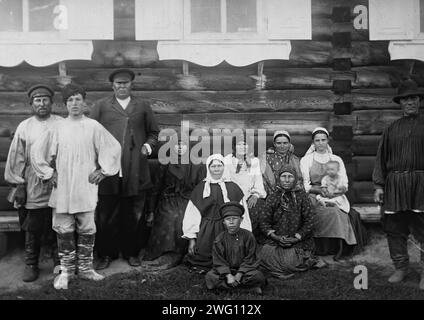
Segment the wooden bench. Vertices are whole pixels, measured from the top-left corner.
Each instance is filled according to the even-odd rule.
[[[0,257],[1,257],[6,254],[7,248],[7,232],[18,232],[21,230],[17,211],[16,210],[14,211],[1,211],[0,214]]]
[[[368,223],[379,223],[381,218],[381,214],[379,206],[375,204],[357,204],[352,206],[352,208],[356,210],[360,215],[362,221]]]

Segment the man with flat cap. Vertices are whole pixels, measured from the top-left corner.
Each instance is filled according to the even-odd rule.
[[[206,285],[208,289],[231,289],[239,287],[244,288],[253,288],[256,293],[263,293],[261,288],[265,283],[265,278],[261,271],[258,270],[259,264],[259,260],[256,254],[256,239],[250,231],[240,228],[241,223],[245,209],[238,201],[231,201],[221,205],[219,212],[222,218],[226,230],[219,234],[214,241],[212,252],[213,267],[205,276]]]
[[[64,120],[59,116],[51,114],[54,93],[53,89],[46,85],[40,84],[31,87],[28,91],[29,101],[33,114],[33,116],[25,120],[19,124],[14,135],[9,151],[5,169],[5,180],[15,187],[10,199],[18,209],[21,226],[25,233],[25,268],[22,281],[29,282],[35,281],[39,275],[38,263],[42,240],[46,239],[56,252],[56,237],[51,225],[52,221],[52,209],[48,207],[48,203],[52,189],[52,185],[43,183],[36,175],[32,166],[30,157],[31,149],[40,136],[57,122]],[[59,264],[58,260],[57,253],[53,253],[55,266]]]
[[[408,273],[409,258],[407,248],[408,238],[411,232],[414,238],[408,239],[421,249],[420,253],[421,257],[420,262],[422,270],[419,288],[424,291],[424,161],[424,117],[420,113],[420,102],[424,99],[424,94],[413,80],[409,79],[401,82],[393,101],[400,104],[403,114],[402,118],[398,119],[385,129],[378,148],[373,175],[373,180],[375,188],[374,201],[382,205],[383,213],[382,220],[384,230],[387,236],[390,255],[396,270],[387,281],[391,283],[401,282]]]
[[[114,94],[96,102],[91,112],[90,116],[99,122],[120,142],[122,150],[121,164],[122,168],[119,174],[104,179],[99,185],[99,200],[96,212],[97,218],[96,250],[99,258],[97,270],[105,269],[109,266],[112,259],[118,258],[120,250],[130,266],[140,266],[139,253],[141,249],[141,234],[146,196],[146,190],[152,188],[148,162],[148,157],[157,144],[159,129],[149,102],[131,94],[132,86],[135,75],[130,69],[119,69],[112,72],[109,77]]]

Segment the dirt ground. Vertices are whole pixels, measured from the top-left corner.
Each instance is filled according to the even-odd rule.
[[[9,251],[7,255],[0,259],[0,292],[8,292],[20,289],[38,289],[45,283],[49,281],[53,284],[54,275],[52,274],[53,264],[51,259],[43,257],[40,264],[40,279],[32,283],[24,283],[21,279],[24,267],[23,254],[23,243],[18,234],[14,234],[11,238]],[[323,257],[324,260],[331,265],[336,266],[339,264],[350,263],[366,265],[371,264],[381,266],[381,271],[385,276],[391,273],[393,269],[388,250],[387,243],[385,236],[379,227],[375,226],[368,227],[370,235],[370,242],[362,253],[351,258],[345,261],[338,262],[334,262],[331,256]],[[142,267],[136,268],[129,266],[124,259],[119,259],[112,262],[111,267],[100,272],[107,277],[117,274],[130,272],[138,269],[142,271]],[[408,247],[410,255],[410,260],[412,264],[416,264],[419,260],[420,252],[411,239],[408,243]]]

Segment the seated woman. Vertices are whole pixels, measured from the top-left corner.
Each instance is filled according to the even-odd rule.
[[[150,207],[149,220],[152,224],[152,228],[148,242],[146,255],[144,257],[144,264],[162,268],[168,268],[174,266],[180,262],[187,249],[187,241],[182,238],[182,223],[186,207],[194,187],[206,177],[206,173],[205,166],[201,164],[183,164],[180,157],[187,152],[188,146],[183,142],[179,140],[175,147],[175,151],[178,156],[178,163],[160,164],[157,175],[157,182],[152,190],[151,198],[149,202]]]
[[[284,165],[290,165],[295,168],[299,179],[298,184],[302,188],[302,179],[299,158],[294,153],[294,147],[291,143],[291,139],[290,135],[287,131],[281,130],[283,131],[276,131],[273,136],[273,147],[267,150],[265,154],[261,156],[261,169],[266,193],[270,194],[275,186],[277,185],[278,179],[276,176]]]
[[[212,268],[212,251],[213,243],[217,235],[224,231],[224,226],[219,211],[220,206],[225,202],[236,201],[242,204],[246,210],[247,207],[243,192],[239,186],[234,182],[230,181],[229,177],[224,177],[224,157],[219,154],[214,154],[207,158],[206,164],[207,174],[206,178],[196,186],[191,194],[183,219],[183,238],[189,240],[188,251],[185,261],[192,269],[201,272],[205,272]],[[241,227],[251,232],[251,221],[247,213],[242,222]]]
[[[232,181],[236,182],[243,191],[244,195],[244,199],[247,203],[248,211],[252,224],[252,230],[255,235],[258,231],[258,211],[259,205],[257,205],[259,199],[264,199],[267,195],[265,191],[262,176],[260,169],[259,159],[253,156],[253,154],[249,154],[249,147],[243,139],[237,142],[235,138],[233,141],[233,153],[225,156],[224,161],[226,173],[225,175],[229,177]]]
[[[312,236],[314,224],[314,215],[312,211],[309,199],[303,188],[299,188],[297,184],[298,175],[295,169],[291,166],[283,166],[278,174],[279,183],[272,193],[268,196],[264,207],[260,217],[260,228],[263,234],[267,236],[267,241],[263,246],[260,255],[260,264],[262,268],[273,276],[280,278],[287,278],[293,275],[297,272],[305,271],[313,267],[320,267],[324,265],[322,261],[313,256],[314,243]]]
[[[339,178],[346,191],[348,187],[348,180],[345,167],[341,158],[333,154],[331,148],[328,144],[329,134],[325,128],[317,127],[312,133],[312,145],[301,160],[300,163],[305,189],[309,194],[311,201],[313,210],[316,214],[316,221],[314,234],[316,250],[316,254],[321,255],[335,254],[334,259],[337,260],[344,254],[351,254],[358,244],[361,246],[365,238],[359,215],[356,211],[351,210],[347,213],[337,206],[322,206],[317,199],[317,195],[327,198],[329,195],[327,189],[320,186],[323,178],[326,174],[326,164],[331,161],[336,161],[339,165]]]

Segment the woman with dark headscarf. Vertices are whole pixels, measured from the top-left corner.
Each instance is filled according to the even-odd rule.
[[[175,146],[175,151],[179,163],[160,164],[157,175],[157,182],[152,190],[152,195],[149,202],[150,208],[150,217],[153,221],[146,254],[144,258],[146,264],[163,268],[172,267],[180,262],[187,249],[187,241],[182,238],[182,223],[186,207],[194,187],[206,177],[206,172],[204,164],[182,163],[182,156],[187,152],[188,147],[183,141],[179,141]]]
[[[341,158],[333,154],[331,148],[328,143],[329,135],[328,131],[324,128],[318,127],[312,133],[312,145],[300,162],[305,189],[309,194],[313,209],[316,214],[316,225],[314,234],[316,249],[316,254],[323,255],[335,254],[334,259],[337,260],[344,254],[352,253],[354,249],[358,250],[366,241],[365,231],[361,224],[359,216],[357,212],[352,210],[345,212],[337,206],[323,206],[317,200],[317,195],[324,197],[328,197],[329,195],[327,190],[321,186],[322,179],[326,174],[326,164],[331,161],[336,161],[339,165],[339,174],[341,182],[346,192],[348,188],[348,179],[343,161]]]
[[[298,185],[302,188],[302,178],[299,158],[294,153],[294,147],[291,143],[291,136],[287,131],[284,130],[280,131],[276,131],[273,136],[273,148],[271,148],[261,157],[261,167],[266,194],[270,194],[275,186],[277,185],[279,179],[277,176],[280,170],[283,166],[290,165],[296,170],[298,178]]]
[[[219,211],[220,206],[224,203],[231,201],[236,201],[243,205],[246,211],[247,207],[242,189],[234,182],[224,175],[224,157],[220,154],[214,154],[207,158],[206,164],[207,174],[206,178],[195,187],[191,195],[185,211],[183,222],[183,238],[189,240],[186,262],[193,270],[205,271],[211,269],[212,265],[212,251],[213,243],[217,235],[224,231],[224,226]],[[240,227],[252,232],[250,219],[248,214],[242,221]]]
[[[260,230],[268,238],[261,251],[261,266],[272,275],[279,278],[286,278],[291,276],[296,272],[305,271],[313,267],[319,267],[324,264],[313,255],[314,244],[312,236],[314,224],[314,215],[311,209],[310,201],[304,190],[297,185],[298,176],[297,172],[292,166],[286,165],[281,168],[277,176],[279,180],[274,192],[269,195],[260,217]]]

